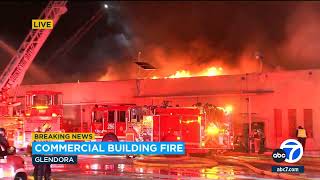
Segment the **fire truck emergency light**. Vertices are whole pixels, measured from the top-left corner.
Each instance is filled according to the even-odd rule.
[[[226,114],[231,114],[233,110],[233,107],[230,105],[229,105],[224,108],[226,109],[224,109]]]
[[[35,108],[38,110],[48,109],[48,106],[36,106]]]
[[[219,133],[219,128],[214,124],[212,123],[208,126],[207,131],[208,135],[215,135]]]

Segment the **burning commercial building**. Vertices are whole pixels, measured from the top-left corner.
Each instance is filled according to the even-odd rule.
[[[316,69],[313,70],[285,71],[243,74],[237,75],[225,75],[209,77],[202,77],[147,79],[137,79],[118,81],[66,83],[60,84],[36,85],[27,85],[23,86],[18,89],[18,95],[23,95],[25,91],[33,89],[49,89],[63,92],[64,96],[65,121],[80,129],[85,127],[80,125],[80,122],[89,122],[91,109],[95,104],[108,103],[133,103],[139,105],[162,105],[164,101],[168,102],[172,106],[189,107],[198,104],[210,104],[223,107],[227,106],[232,107],[232,119],[235,135],[246,137],[248,133],[249,121],[253,127],[258,126],[262,128],[266,137],[266,147],[271,149],[278,148],[282,141],[289,138],[295,138],[296,127],[301,126],[305,127],[308,133],[307,145],[306,146],[307,150],[320,150],[320,134],[317,130],[320,126],[319,120],[318,98],[320,90],[320,70]]]

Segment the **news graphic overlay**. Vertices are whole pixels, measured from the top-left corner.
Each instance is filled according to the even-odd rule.
[[[277,149],[273,151],[272,156],[272,157],[274,161],[279,163],[284,162],[286,158],[286,154],[284,150],[281,149]]]
[[[33,19],[32,22],[32,29],[53,29],[53,20],[51,19]]]
[[[300,142],[294,139],[287,139],[280,145],[280,149],[277,149],[273,151],[272,156],[273,160],[278,163],[286,162],[289,163],[295,163],[299,161],[302,158],[303,154],[303,148]],[[304,166],[272,166],[272,172],[276,172],[281,173],[281,172],[286,173],[303,173],[304,171]]]
[[[77,156],[68,156],[56,155],[52,156],[38,155],[32,155],[32,164],[77,164],[78,161]]]
[[[34,142],[44,142],[42,141],[49,142],[58,142],[63,143],[66,141],[90,141],[95,139],[95,134],[93,133],[59,133],[49,132],[43,133],[37,132],[33,132],[32,135],[32,148]],[[78,160],[76,155],[71,155],[65,154],[67,155],[55,154],[37,154],[33,153],[36,151],[32,150],[32,162],[34,165],[39,164],[77,164]]]
[[[302,158],[303,154],[303,149],[302,144],[298,141],[294,139],[288,139],[281,144],[280,149],[283,149],[286,154],[286,157],[285,162],[290,163],[295,163],[299,161]]]
[[[95,134],[93,133],[53,133],[49,132],[43,133],[39,133],[33,132],[32,135],[32,140],[35,141],[61,141],[59,140],[67,141],[71,141],[78,140],[87,141],[94,140],[95,138]]]

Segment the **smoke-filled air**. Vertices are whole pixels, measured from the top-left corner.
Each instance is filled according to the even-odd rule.
[[[320,61],[318,61],[320,25],[320,4],[316,2],[302,2],[298,3],[288,2],[257,2],[253,3],[237,2],[181,2],[161,3],[142,2],[138,3],[124,3],[121,13],[128,23],[123,24],[130,32],[127,44],[129,49],[134,49],[131,59],[119,67],[108,65],[104,74],[98,78],[99,80],[122,79],[124,74],[129,78],[134,78],[140,75],[141,78],[170,78],[200,76],[208,76],[268,71],[283,69],[295,69],[316,68],[320,67]],[[156,67],[156,70],[148,71],[140,70],[132,63],[138,59],[138,51],[142,51],[140,61],[147,62]]]

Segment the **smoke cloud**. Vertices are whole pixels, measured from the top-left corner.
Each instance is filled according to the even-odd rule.
[[[223,74],[235,74],[255,72],[260,72],[260,61],[256,57],[257,53],[262,55],[263,71],[272,71],[279,68],[288,70],[295,69],[319,68],[320,64],[317,53],[320,52],[320,4],[316,2],[216,2],[205,1],[197,2],[190,1],[184,2],[171,1],[167,2],[159,2],[141,1],[135,2],[122,1],[118,2],[111,2],[110,7],[103,20],[99,21],[95,26],[67,56],[58,58],[47,71],[53,82],[109,80],[128,79],[136,78],[138,74],[138,69],[134,62],[138,60],[138,52],[141,51],[141,60],[149,63],[156,67],[155,71],[139,72],[145,77],[167,77],[180,70],[189,71],[193,74],[199,74],[207,68],[214,66],[223,68]],[[71,27],[71,20],[77,19],[80,11],[84,11],[89,5],[78,6],[74,2],[74,8],[70,8],[68,13],[63,18],[66,22],[61,21],[55,30],[58,34],[53,34],[52,39],[58,39],[54,46],[47,46],[52,48],[43,48],[39,54],[43,53],[42,59],[46,59],[46,54],[50,54],[67,36],[59,39],[58,32],[67,31],[70,25],[70,31],[75,31]],[[88,18],[95,13],[86,11]],[[77,28],[81,26],[80,20],[73,28]]]
[[[320,63],[319,59],[320,45],[320,24],[319,20],[320,16],[320,4],[316,2],[311,2],[307,3],[302,3],[297,6],[290,15],[286,24],[285,30],[287,34],[287,39],[281,48],[282,53],[286,56],[286,65],[292,68],[319,68]]]
[[[281,66],[285,65],[279,59],[280,55],[284,51],[279,49],[284,47],[286,32],[286,19],[289,14],[289,10],[290,6],[281,6],[271,3],[252,3],[236,2],[232,3],[218,2],[172,2],[168,3],[162,2],[146,2],[130,3],[126,2],[121,4],[122,16],[126,19],[126,23],[123,23],[123,19],[118,19],[122,26],[129,28],[134,38],[127,40],[132,58],[122,62],[122,66],[128,68],[122,68],[120,72],[115,68],[109,69],[115,64],[111,63],[106,67],[108,76],[101,76],[99,80],[108,80],[112,77],[118,79],[123,78],[122,74],[125,73],[127,78],[135,78],[137,75],[137,71],[132,71],[132,69],[133,59],[137,59],[138,50],[142,52],[141,60],[156,66],[157,70],[145,73],[148,76],[167,76],[173,74],[179,70],[185,70],[196,73],[202,71],[206,68],[213,66],[223,67],[225,74],[232,74],[256,72],[260,70],[259,60],[255,59],[255,53],[259,51],[264,55],[264,70],[268,70],[274,66]]]

